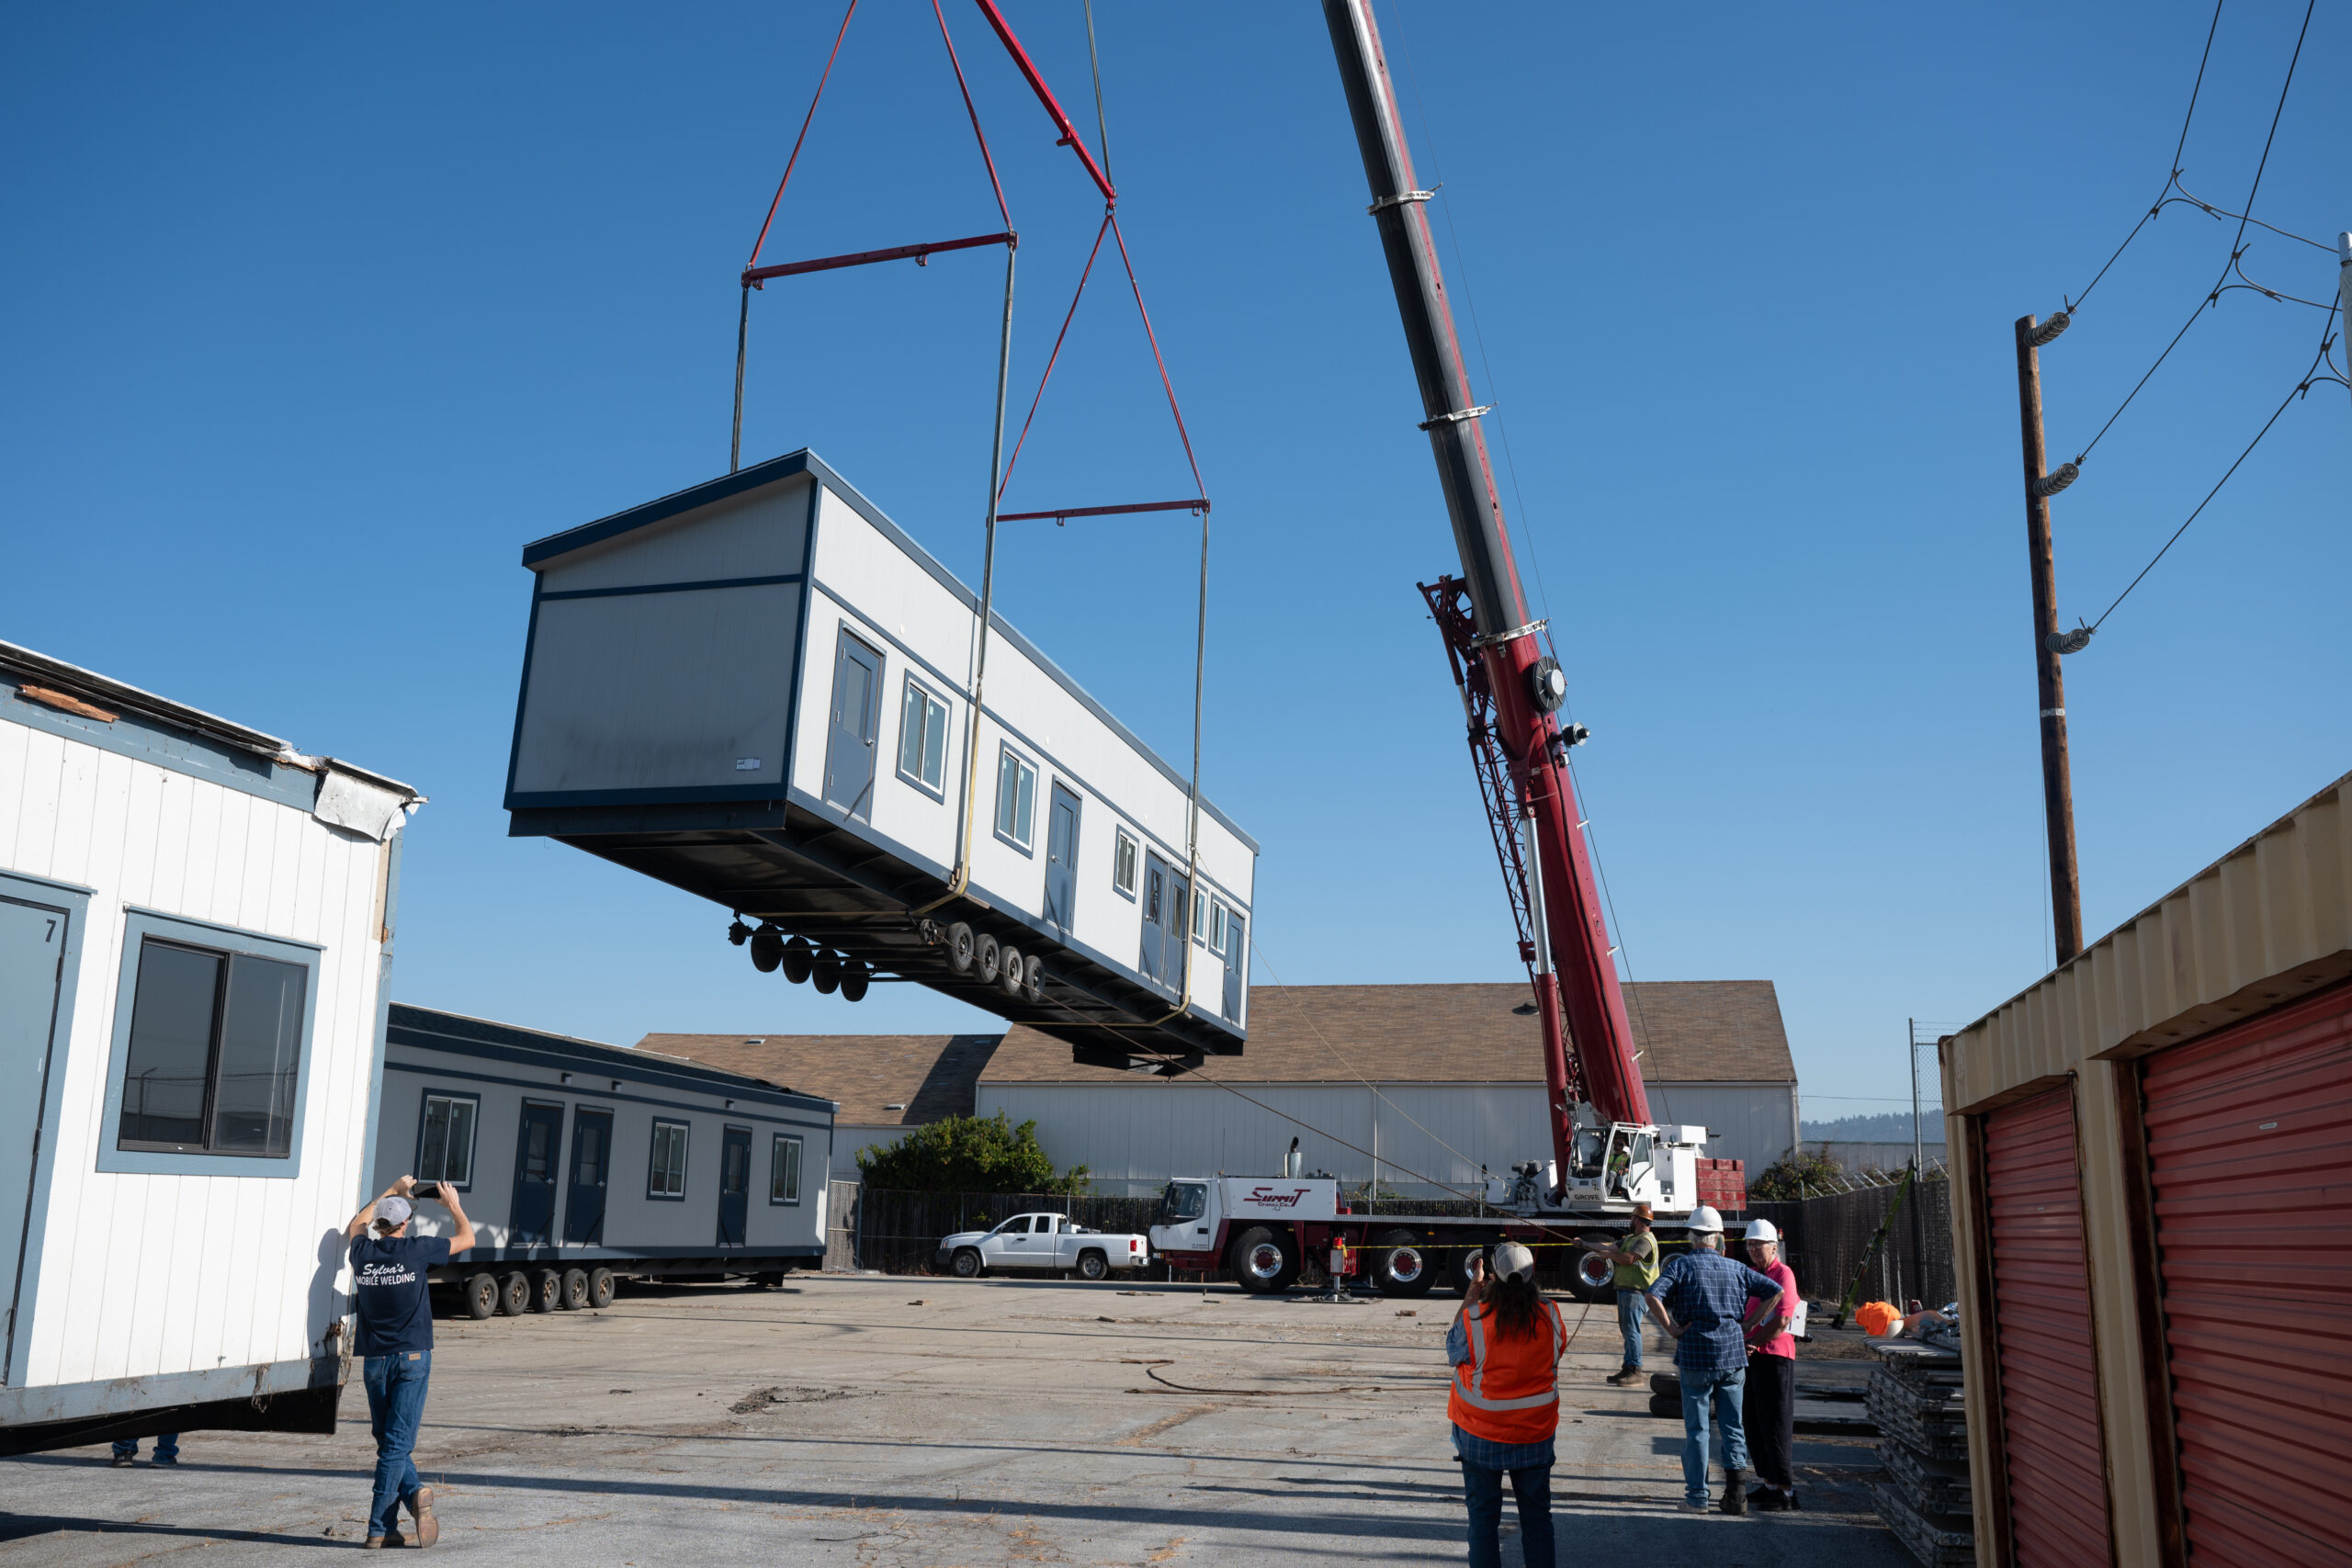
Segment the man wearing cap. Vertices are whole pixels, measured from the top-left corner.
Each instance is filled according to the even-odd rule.
[[[352,1219],[346,1230],[353,1277],[353,1306],[357,1319],[356,1353],[360,1354],[378,1457],[365,1548],[410,1545],[398,1529],[400,1507],[405,1503],[413,1517],[414,1546],[430,1547],[438,1538],[431,1489],[420,1485],[411,1456],[424,1405],[434,1336],[426,1270],[475,1245],[475,1233],[454,1190],[445,1183],[433,1185],[429,1191],[449,1209],[457,1228],[449,1237],[410,1235],[414,1179],[405,1175]]]
[[[1724,1223],[1716,1209],[1703,1203],[1693,1210],[1687,1225],[1689,1249],[1667,1262],[1647,1292],[1660,1328],[1675,1340],[1686,1432],[1682,1459],[1686,1492],[1683,1507],[1695,1512],[1707,1511],[1710,1412],[1720,1432],[1726,1485],[1720,1507],[1724,1514],[1745,1515],[1748,1458],[1741,1409],[1747,1359],[1743,1331],[1747,1300],[1754,1295],[1771,1303],[1758,1328],[1774,1330],[1790,1316],[1792,1304],[1780,1282],[1721,1254]]]
[[[1464,1303],[1447,1333],[1447,1355],[1454,1371],[1448,1402],[1453,1443],[1462,1467],[1469,1521],[1468,1561],[1472,1568],[1498,1568],[1502,1477],[1508,1472],[1519,1512],[1522,1560],[1527,1568],[1555,1568],[1555,1544],[1548,1488],[1558,1422],[1557,1365],[1566,1347],[1566,1332],[1556,1305],[1544,1299],[1534,1281],[1534,1255],[1515,1242],[1494,1248],[1494,1275],[1481,1298]]]
[[[1747,1377],[1742,1421],[1759,1483],[1747,1496],[1748,1506],[1759,1511],[1786,1511],[1798,1507],[1792,1471],[1795,1341],[1791,1329],[1801,1325],[1774,1317],[1770,1301],[1749,1298],[1750,1326],[1747,1331]],[[1803,1302],[1793,1272],[1780,1258],[1780,1236],[1770,1222],[1760,1218],[1750,1222],[1743,1237],[1751,1267],[1779,1283],[1781,1301],[1794,1304]]]
[[[1612,1385],[1624,1386],[1639,1382],[1643,1371],[1642,1336],[1647,1289],[1658,1276],[1657,1244],[1652,1232],[1653,1210],[1647,1201],[1634,1204],[1632,1228],[1618,1245],[1589,1240],[1582,1244],[1586,1249],[1614,1265],[1613,1282],[1623,1351],[1621,1370],[1605,1380]]]

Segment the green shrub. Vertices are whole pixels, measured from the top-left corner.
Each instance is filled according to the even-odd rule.
[[[913,1130],[888,1145],[861,1151],[857,1157],[864,1181],[875,1188],[917,1191],[1080,1194],[1089,1187],[1087,1168],[1080,1166],[1058,1176],[1036,1140],[1034,1120],[1013,1126],[1001,1110],[990,1118],[955,1116]]]
[[[1845,1174],[1841,1163],[1824,1153],[1798,1148],[1749,1181],[1747,1191],[1751,1201],[1794,1201],[1826,1190]]]

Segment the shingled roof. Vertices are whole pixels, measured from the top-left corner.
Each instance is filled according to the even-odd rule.
[[[1252,987],[1249,1041],[1242,1057],[1219,1063],[1215,1076],[1232,1083],[1351,1082],[1540,1083],[1540,1021],[1510,1010],[1529,998],[1523,983]],[[916,1035],[648,1034],[640,1046],[779,1082],[838,1101],[842,1124],[915,1125],[974,1111],[977,1083],[1103,1083],[1125,1081],[1127,1074],[1073,1064],[1068,1043],[1023,1027],[1003,1034]],[[1792,1083],[1797,1078],[1771,981],[1633,982],[1625,992],[1644,1077],[1649,1083]]]

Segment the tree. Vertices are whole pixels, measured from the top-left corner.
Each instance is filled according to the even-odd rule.
[[[1001,1110],[990,1118],[955,1116],[916,1129],[887,1146],[861,1151],[856,1158],[865,1184],[879,1189],[922,1191],[1080,1194],[1088,1186],[1087,1168],[1080,1165],[1057,1177],[1050,1158],[1037,1143],[1034,1120],[1013,1126]]]
[[[1826,1153],[1800,1148],[1792,1150],[1748,1184],[1747,1194],[1751,1201],[1797,1201],[1808,1195],[1831,1190],[1844,1175],[1842,1164]],[[1843,1190],[1842,1183],[1833,1189]]]

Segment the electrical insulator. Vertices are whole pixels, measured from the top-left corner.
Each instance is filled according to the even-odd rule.
[[[2093,634],[2093,627],[2079,626],[2076,629],[2050,633],[2046,638],[2046,645],[2052,651],[2064,655],[2078,652],[2087,646]]]
[[[2033,481],[2030,487],[2031,494],[2037,499],[2046,500],[2065,490],[2079,477],[2079,468],[2075,462],[2065,462],[2041,478]]]
[[[2029,347],[2038,349],[2062,335],[2071,323],[2070,312],[2063,310],[2054,313],[2030,332],[2027,340]]]

